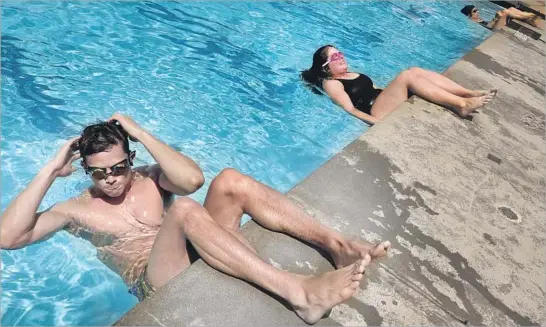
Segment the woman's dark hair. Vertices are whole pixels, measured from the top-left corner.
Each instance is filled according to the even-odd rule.
[[[86,156],[106,151],[112,148],[113,145],[121,144],[125,153],[130,153],[129,147],[128,134],[115,120],[111,122],[101,122],[85,127],[78,142],[78,147],[81,157],[85,161]]]
[[[317,94],[322,94],[319,89],[322,89],[322,80],[329,78],[328,67],[323,67],[323,65],[328,59],[327,53],[329,48],[333,48],[333,45],[324,45],[315,51],[313,58],[313,62],[311,67],[307,70],[302,71],[300,74],[301,78],[312,91]]]
[[[473,5],[467,5],[461,9],[461,13],[462,13],[466,16],[470,16],[472,14],[472,10],[476,7]]]

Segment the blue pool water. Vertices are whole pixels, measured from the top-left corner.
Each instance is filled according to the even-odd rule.
[[[47,0],[40,2],[2,1],[2,75],[1,206],[3,210],[66,139],[79,133],[82,125],[109,117],[115,111],[124,112],[170,145],[195,159],[203,169],[208,182],[193,198],[202,202],[209,182],[223,167],[233,167],[285,193],[365,130],[366,125],[344,113],[326,98],[312,94],[299,82],[298,71],[310,67],[313,51],[324,43],[333,43],[343,50],[353,70],[367,73],[379,86],[384,86],[400,71],[411,66],[443,71],[490,35],[489,31],[469,21],[459,13],[461,2],[404,2],[215,2],[76,2]],[[61,231],[48,240],[24,249],[2,252],[1,325],[110,325],[137,303],[119,277],[100,263],[91,244]],[[81,170],[70,177],[56,181],[42,203],[42,209],[76,194],[90,183]],[[153,158],[137,143],[137,163],[149,163]],[[494,8],[490,7],[484,16],[490,18]]]

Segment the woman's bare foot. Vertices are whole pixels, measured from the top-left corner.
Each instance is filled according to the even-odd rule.
[[[490,102],[493,97],[491,94],[487,94],[482,96],[465,99],[465,102],[457,111],[460,117],[465,117],[477,109]]]
[[[358,289],[366,267],[370,262],[372,258],[368,255],[364,255],[364,259],[360,259],[344,268],[330,272],[318,277],[312,277],[302,276],[301,285],[302,289],[299,294],[294,294],[289,300],[298,316],[309,324],[313,324],[320,320],[328,310],[352,297]]]
[[[331,247],[330,252],[334,261],[336,269],[339,269],[351,264],[359,259],[363,259],[366,254],[370,255],[371,259],[375,259],[384,256],[392,245],[388,240],[377,244],[373,244],[365,241],[348,240],[343,243],[336,243],[336,245]]]
[[[524,21],[527,23],[530,25],[531,25],[538,28],[540,27],[537,22],[536,19],[537,21],[538,16],[535,15],[531,17]]]
[[[493,88],[492,89],[484,90],[473,90],[471,94],[470,93],[470,97],[478,97],[482,96],[487,95],[495,96],[497,94],[498,90],[499,89]]]

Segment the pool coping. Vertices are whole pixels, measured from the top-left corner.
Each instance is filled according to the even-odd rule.
[[[464,121],[444,109],[414,97],[354,141],[289,191],[286,195],[319,221],[345,234],[370,240],[389,239],[394,245],[389,257],[371,266],[358,294],[344,304],[335,307],[329,318],[319,321],[317,325],[458,325],[466,323],[474,325],[535,325],[544,322],[544,256],[546,240],[541,220],[545,213],[544,170],[544,72],[532,68],[544,65],[544,42],[519,39],[512,30],[504,29],[495,33],[447,70],[444,75],[470,88],[499,87],[499,93],[495,100]],[[285,304],[260,288],[218,272],[200,260],[125,315],[114,325],[191,325],[306,325]],[[251,220],[241,230],[263,259],[281,269],[302,274],[319,274],[333,269],[321,252],[285,235],[266,231]]]

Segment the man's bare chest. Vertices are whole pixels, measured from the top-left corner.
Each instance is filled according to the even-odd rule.
[[[122,201],[106,201],[100,198],[94,198],[85,202],[75,214],[76,224],[92,232],[111,234],[117,236],[121,236],[127,233],[159,227],[162,222],[165,210],[165,206],[164,199],[152,180],[145,180],[134,184],[124,197]]]

